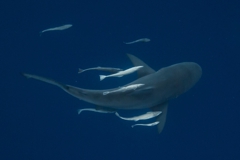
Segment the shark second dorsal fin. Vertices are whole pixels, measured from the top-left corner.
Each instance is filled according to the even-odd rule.
[[[157,116],[157,120],[155,120],[159,122],[159,123],[157,127],[158,127],[158,132],[161,133],[165,125],[167,115],[168,103],[169,102],[165,102],[165,103],[155,106],[150,109],[153,111],[159,111],[163,112],[161,114]]]
[[[153,73],[156,71],[154,70],[141,60],[135,56],[131,54],[127,54],[127,55],[130,59],[134,66],[144,66],[144,67],[137,71],[138,75],[139,79],[140,78]]]

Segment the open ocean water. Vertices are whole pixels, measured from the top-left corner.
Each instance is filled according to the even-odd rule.
[[[108,0],[98,1],[85,0],[77,1],[68,0],[48,1],[0,1],[0,40],[0,84],[1,88],[0,109],[0,160],[125,160],[129,159],[146,160],[150,159],[169,160],[240,160],[240,109],[239,105],[240,87],[240,9],[240,0],[188,0],[184,1],[176,0],[166,0],[112,1]],[[78,74],[78,68],[87,68],[101,66],[107,66],[126,69],[133,66],[125,53],[130,53],[138,57],[155,70],[177,63],[190,61],[198,63],[202,68],[203,74],[198,83],[190,90],[177,98],[170,101],[165,128],[161,134],[157,134],[157,127],[141,127],[131,128],[132,122],[121,120],[112,114],[103,114],[91,112],[84,112],[78,116],[77,109],[86,108],[94,108],[95,106],[73,97],[56,87],[45,83],[23,77],[20,73],[24,72],[51,78],[62,83],[88,89],[104,89],[117,87],[128,83],[138,78],[136,73],[120,78],[109,78],[103,81],[99,81],[99,75],[104,72],[92,71]],[[39,32],[45,29],[60,26],[66,24],[73,24],[71,28],[61,31],[44,32],[40,37]],[[151,42],[127,45],[122,42],[135,40],[140,38],[150,38]],[[119,111],[121,115],[130,116],[141,111]]]

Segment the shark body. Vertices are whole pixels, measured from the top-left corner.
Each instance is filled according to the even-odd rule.
[[[194,86],[198,81],[202,75],[202,71],[201,67],[197,64],[193,62],[185,62],[172,65],[161,69],[156,71],[151,68],[141,60],[134,56],[128,53],[128,56],[132,62],[134,66],[144,66],[139,70],[137,71],[138,75],[138,79],[130,83],[125,85],[126,86],[137,84],[145,84],[140,89],[129,92],[116,92],[107,95],[103,95],[103,92],[116,90],[117,88],[110,89],[104,90],[90,90],[76,87],[68,85],[62,84],[53,80],[35,75],[23,73],[24,77],[35,79],[58,86],[59,87],[71,95],[81,100],[94,104],[98,106],[103,110],[112,110],[123,109],[127,110],[140,109],[144,109],[148,108],[153,111],[159,111],[163,112],[158,116],[157,115],[156,121],[159,121],[158,128],[158,132],[161,133],[165,124],[167,112],[168,104],[169,100],[173,99],[184,93]]]

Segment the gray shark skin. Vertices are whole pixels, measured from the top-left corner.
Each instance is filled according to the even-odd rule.
[[[161,133],[163,128],[165,124],[167,112],[168,105],[168,101],[179,96],[187,91],[191,88],[197,83],[200,78],[202,74],[202,70],[200,66],[193,62],[185,62],[172,65],[161,69],[157,71],[155,71],[142,61],[136,57],[130,54],[127,55],[135,66],[139,65],[144,66],[138,72],[138,79],[121,87],[137,84],[144,84],[143,86],[131,91],[127,92],[116,92],[107,95],[103,95],[103,92],[110,91],[118,89],[119,88],[115,88],[103,90],[92,90],[84,89],[68,85],[62,84],[53,80],[46,78],[34,75],[23,73],[24,77],[35,79],[58,86],[59,87],[71,95],[79,99],[96,105],[102,108],[100,110],[109,109],[113,110],[118,109],[123,109],[127,110],[148,108],[154,111],[162,111],[162,113],[157,117],[157,121],[161,121],[158,125],[158,132]]]

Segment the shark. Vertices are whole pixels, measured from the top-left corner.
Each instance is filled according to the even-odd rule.
[[[139,70],[137,72],[137,79],[123,86],[124,87],[131,85],[138,84],[145,84],[136,90],[132,90],[131,92],[115,92],[111,94],[103,95],[104,92],[109,91],[113,91],[117,89],[117,88],[98,90],[86,89],[60,83],[54,80],[36,75],[24,73],[22,73],[23,76],[45,82],[56,86],[60,88],[69,94],[81,100],[95,105],[97,110],[100,110],[108,112],[112,111],[125,110],[148,109],[152,111],[161,111],[161,114],[156,117],[156,122],[161,122],[156,124],[158,132],[161,133],[165,125],[166,121],[167,114],[169,101],[178,97],[190,89],[198,82],[202,75],[202,68],[197,63],[193,62],[183,62],[164,67],[156,71],[149,66],[139,58],[131,54],[126,54],[129,58],[134,66],[144,66]]]

